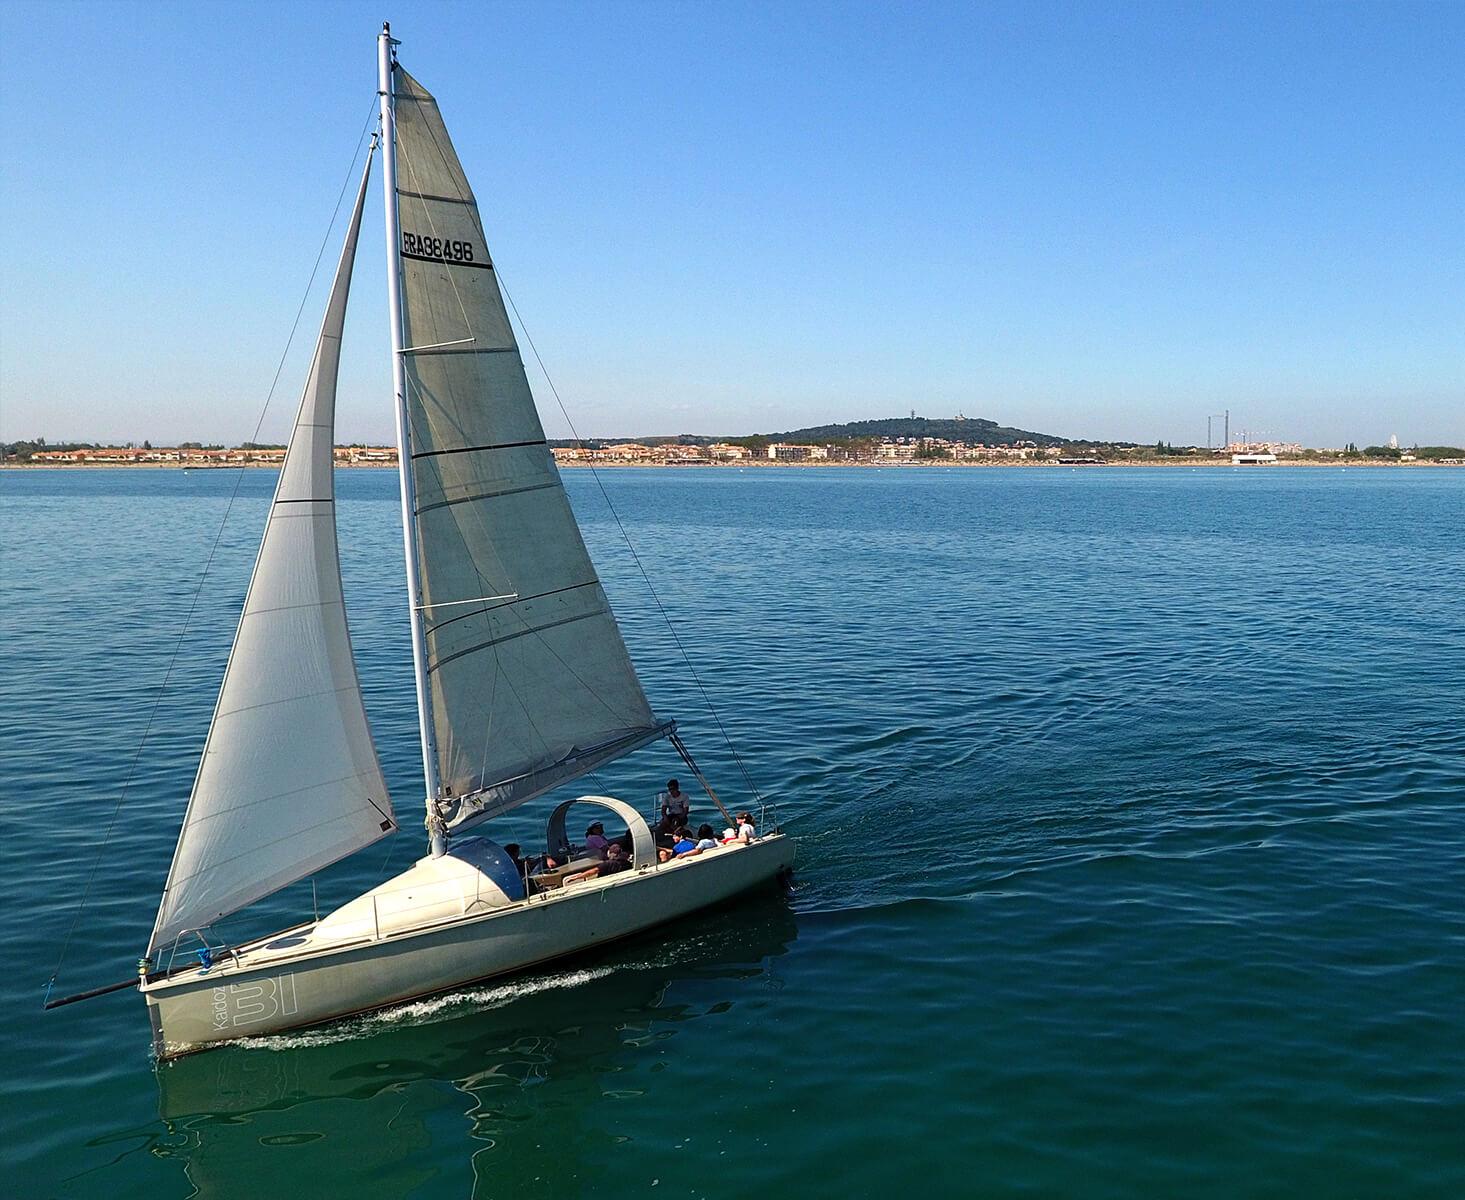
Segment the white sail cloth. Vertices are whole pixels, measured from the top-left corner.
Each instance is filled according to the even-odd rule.
[[[444,794],[477,797],[461,816],[477,820],[512,807],[662,734],[653,716],[579,532],[545,438],[493,268],[475,201],[432,96],[398,66],[394,72],[407,389],[432,714]]]
[[[368,178],[364,173],[321,331],[151,941],[149,953],[167,947],[181,932],[200,928],[377,840],[394,827],[388,795],[366,718],[350,641],[340,579],[333,492],[333,427],[340,340]]]

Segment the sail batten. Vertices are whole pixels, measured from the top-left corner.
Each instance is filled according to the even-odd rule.
[[[150,954],[167,946],[182,933],[203,927],[378,840],[393,828],[390,802],[366,716],[352,650],[340,578],[333,486],[334,407],[341,335],[370,167],[369,154],[309,372],[150,944]]]
[[[412,452],[403,469],[411,470],[430,709],[443,795],[488,798],[484,808],[502,812],[659,735],[659,730],[580,534],[544,434],[474,198],[433,97],[398,64],[393,72],[404,343],[422,350],[403,355]],[[493,598],[480,608],[461,609],[465,596]],[[576,747],[607,747],[606,755],[582,755]]]

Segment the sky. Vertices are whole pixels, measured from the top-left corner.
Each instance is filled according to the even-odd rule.
[[[254,433],[303,297],[306,303],[259,438],[283,438],[303,383],[346,213],[328,224],[375,100],[375,33],[388,15],[405,65],[436,95],[478,199],[496,263],[580,435],[743,434],[894,415],[982,417],[1059,436],[1205,444],[1208,416],[1230,410],[1232,432],[1313,445],[1465,443],[1465,4],[628,3],[34,4],[3,0],[6,66],[0,88],[0,438],[240,442]],[[392,425],[381,211],[374,193],[358,256],[343,356],[338,441],[390,441]],[[550,437],[570,432],[526,347],[530,375]]]

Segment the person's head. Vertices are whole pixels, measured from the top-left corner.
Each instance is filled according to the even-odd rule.
[[[505,845],[504,849],[510,856],[516,859],[520,857],[521,846],[516,843],[510,843]]]
[[[618,843],[612,842],[607,849],[607,857],[609,861],[616,861],[623,857],[623,847]]]
[[[714,836],[714,832],[713,828],[710,824],[704,823],[699,828],[697,832],[698,839],[709,839]]]
[[[678,827],[675,832],[675,836],[680,840],[686,840],[690,838],[690,832],[687,827],[683,825]]]
[[[667,791],[673,796],[679,795],[679,782],[676,778],[672,778],[667,781]]]
[[[736,816],[739,823],[752,825],[753,821],[750,813],[746,812],[741,812]]]
[[[658,848],[658,860],[663,863],[670,861],[673,856],[673,852],[669,849],[665,848]]]
[[[604,835],[603,822],[597,821],[590,824],[586,830],[586,835]]]

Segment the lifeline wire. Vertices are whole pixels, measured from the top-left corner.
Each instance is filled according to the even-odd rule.
[[[227,503],[224,515],[206,559],[182,626],[129,769],[65,936],[55,969],[47,983],[43,1003],[48,1000],[63,964],[79,920],[84,911],[103,855],[114,831],[119,813],[128,791],[197,606],[198,601],[244,477],[241,469]],[[355,166],[377,105],[377,100],[374,94],[371,106],[317,255],[269,389],[250,441],[256,441],[265,420],[329,239],[345,195],[355,174]]]

